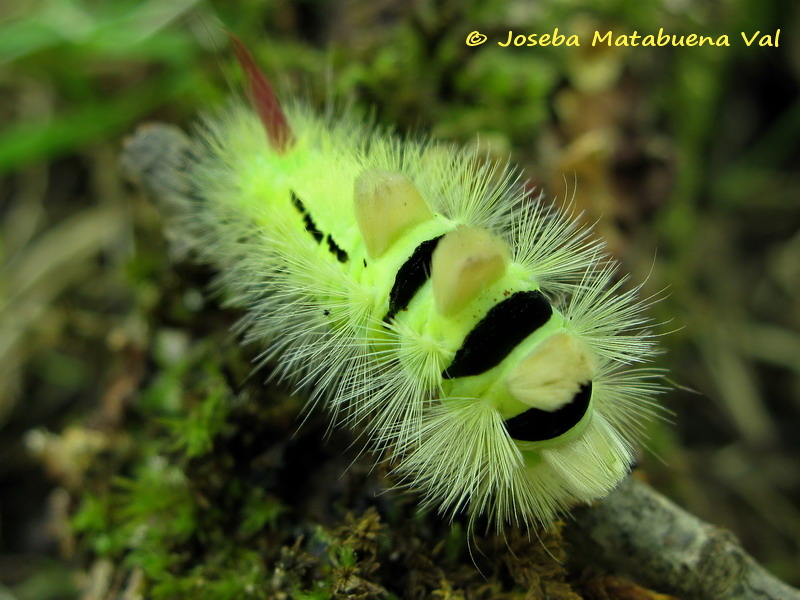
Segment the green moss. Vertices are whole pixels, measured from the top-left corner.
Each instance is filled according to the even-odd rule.
[[[402,496],[399,505],[390,493],[377,504],[394,507],[388,522],[367,490],[386,485],[366,459],[331,479],[341,489],[325,488],[318,503],[302,503],[304,480],[331,468],[345,468],[338,451],[328,450],[319,435],[325,420],[312,418],[294,439],[291,422],[298,417],[300,406],[292,397],[277,395],[268,403],[250,380],[236,393],[225,375],[208,361],[218,358],[214,344],[202,342],[175,351],[164,373],[180,391],[180,406],[171,408],[166,418],[164,401],[139,402],[130,416],[132,443],[95,459],[119,465],[122,474],[113,476],[111,469],[96,469],[108,478],[92,480],[70,522],[86,557],[101,556],[111,559],[121,573],[141,573],[143,588],[152,599],[190,598],[386,598],[407,596],[414,590],[435,597],[460,598],[487,575],[476,598],[513,597],[532,581],[551,592],[564,584],[565,571],[553,568],[552,555],[563,557],[558,534],[532,541],[521,538],[508,545],[502,539],[482,538],[474,541],[492,561],[480,567],[469,565],[469,543],[460,524],[451,527],[439,519],[416,515],[412,503]],[[346,504],[364,506],[359,513],[336,508],[343,494],[350,497]],[[310,469],[304,465],[308,455],[318,455]],[[510,558],[512,551],[526,556],[522,563]],[[315,507],[327,507],[327,513],[315,513]],[[346,437],[329,444],[349,444]]]
[[[231,399],[227,389],[221,384],[220,373],[213,366],[207,366],[207,371],[217,371],[213,373],[206,373],[208,385],[206,395],[187,411],[186,416],[169,418],[163,420],[175,440],[171,450],[184,454],[189,459],[199,457],[211,451],[215,437],[220,434],[226,426],[226,418],[231,405]]]

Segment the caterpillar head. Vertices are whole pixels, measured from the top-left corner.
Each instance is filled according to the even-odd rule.
[[[515,440],[545,442],[575,430],[589,412],[594,368],[590,350],[575,336],[563,331],[564,320],[535,285],[510,268],[511,250],[506,241],[482,227],[461,225],[434,239],[424,241],[430,249],[430,284],[434,303],[418,323],[432,338],[448,330],[461,347],[443,374],[453,395],[479,395],[490,400],[504,416],[509,434]],[[412,181],[401,173],[368,168],[356,178],[354,188],[354,212],[368,256],[378,260],[413,227],[437,219]],[[497,291],[501,289],[506,298],[502,300]],[[395,318],[397,311],[390,311],[391,318]]]
[[[574,502],[591,500],[607,494],[626,474],[632,459],[629,445],[611,423],[602,390],[602,362],[584,334],[553,304],[524,266],[514,260],[514,253],[505,238],[479,225],[466,225],[439,212],[406,175],[370,168],[356,177],[354,189],[355,215],[366,252],[372,263],[387,265],[386,271],[396,273],[383,323],[395,334],[402,376],[387,379],[395,384],[390,392],[379,396],[386,405],[374,404],[380,416],[376,430],[385,432],[378,442],[399,450],[399,472],[444,510],[468,507],[473,516],[488,511],[497,524],[510,520],[548,522]],[[426,408],[413,400],[425,389],[430,390],[432,403]]]
[[[422,483],[441,497],[443,488],[457,482],[465,496],[452,504],[466,503],[469,495],[470,511],[486,502],[502,502],[504,486],[515,487],[515,498],[526,498],[526,490],[537,489],[533,504],[524,511],[546,521],[569,504],[605,496],[627,473],[631,460],[630,448],[605,419],[602,411],[594,411],[593,384],[598,374],[598,360],[588,343],[570,329],[570,323],[530,281],[520,281],[505,242],[484,229],[463,227],[444,235],[432,256],[431,280],[436,312],[453,323],[463,319],[472,323],[450,365],[444,371],[442,407],[431,422],[441,421],[426,429],[428,436],[412,454],[411,463],[427,452],[454,452],[459,460],[437,459],[442,479],[433,484],[435,477]],[[463,456],[471,443],[473,466],[465,470]],[[502,515],[506,509],[501,507],[491,512]]]

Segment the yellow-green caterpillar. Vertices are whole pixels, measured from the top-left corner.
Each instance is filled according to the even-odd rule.
[[[216,267],[230,304],[246,311],[241,323],[246,339],[264,347],[263,359],[274,361],[281,375],[311,389],[311,403],[323,399],[336,421],[360,426],[377,452],[391,459],[396,477],[424,495],[424,503],[451,515],[466,509],[472,522],[483,513],[499,530],[507,523],[529,526],[549,523],[572,504],[605,496],[625,477],[632,463],[632,445],[655,406],[653,399],[659,388],[654,370],[629,365],[647,360],[656,350],[643,313],[649,300],[637,300],[638,289],[622,291],[615,266],[589,234],[566,215],[548,208],[518,184],[514,171],[482,160],[477,151],[397,138],[346,115],[337,120],[318,116],[299,102],[281,106],[243,46],[233,41],[250,81],[254,110],[237,101],[203,122],[191,141],[174,127],[144,127],[126,146],[127,168],[164,200],[179,238],[203,261]]]

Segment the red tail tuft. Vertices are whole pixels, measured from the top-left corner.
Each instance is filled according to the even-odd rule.
[[[233,50],[248,79],[251,101],[259,116],[264,126],[271,144],[278,152],[284,152],[291,146],[294,140],[291,130],[278,100],[270,84],[255,62],[251,54],[240,40],[233,33],[227,32],[233,44]]]

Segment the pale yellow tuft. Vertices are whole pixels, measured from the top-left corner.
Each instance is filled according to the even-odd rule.
[[[507,377],[506,383],[512,396],[524,404],[544,411],[554,411],[571,402],[581,385],[591,381],[594,377],[591,357],[586,350],[572,334],[558,333],[543,341],[526,358],[521,361]]]
[[[431,276],[434,296],[437,311],[444,316],[453,316],[466,307],[477,294],[501,278],[505,272],[508,262],[509,250],[506,243],[483,228],[471,227],[462,227],[445,235],[438,245],[433,255]]]
[[[433,218],[433,214],[411,180],[401,173],[377,169],[370,169],[363,172],[357,177],[354,187],[354,203],[356,220],[369,256],[374,259],[379,258],[405,232],[416,225]]]

